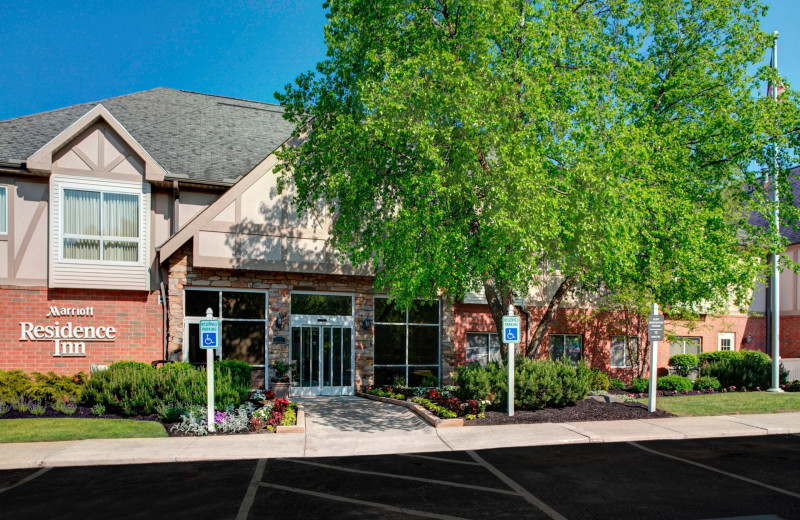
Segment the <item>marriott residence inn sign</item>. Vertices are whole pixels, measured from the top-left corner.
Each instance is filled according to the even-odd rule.
[[[64,322],[57,320],[44,325],[37,325],[31,322],[20,322],[21,330],[20,341],[50,341],[54,343],[54,356],[86,356],[85,346],[86,342],[114,342],[116,335],[116,328],[111,326],[76,325],[71,321]],[[94,307],[68,308],[51,307],[45,318],[94,317]]]

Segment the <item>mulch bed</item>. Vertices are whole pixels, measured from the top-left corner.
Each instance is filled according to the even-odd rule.
[[[491,411],[487,410],[484,418],[465,421],[465,426],[475,426],[513,424],[547,423],[616,420],[675,417],[675,415],[659,410],[651,414],[645,405],[631,402],[621,403],[605,403],[590,399],[577,402],[574,406],[562,408],[551,408],[533,411],[529,410],[515,410],[514,417],[509,417],[506,412]]]

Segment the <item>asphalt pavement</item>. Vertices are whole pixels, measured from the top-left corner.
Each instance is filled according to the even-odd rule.
[[[42,518],[168,518],[259,519],[373,518],[576,519],[743,519],[753,520],[800,519],[800,437],[796,434],[739,437],[573,444],[363,456],[262,458],[253,460],[205,461],[183,463],[30,468],[0,471],[0,517],[13,519]]]

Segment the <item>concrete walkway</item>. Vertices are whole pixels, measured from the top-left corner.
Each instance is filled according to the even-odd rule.
[[[800,434],[800,413],[792,413],[561,423],[449,428],[433,428],[406,408],[359,398],[297,398],[304,407],[306,419],[306,433],[146,439],[110,439],[55,442],[0,444],[0,469],[26,468],[48,466],[69,466],[296,457],[341,456],[463,450],[578,443],[636,441],[778,434]]]

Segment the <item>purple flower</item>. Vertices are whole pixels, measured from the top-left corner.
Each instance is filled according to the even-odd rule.
[[[214,414],[214,422],[217,423],[221,423],[225,420],[227,419],[228,415],[227,413],[219,411],[215,411]]]

